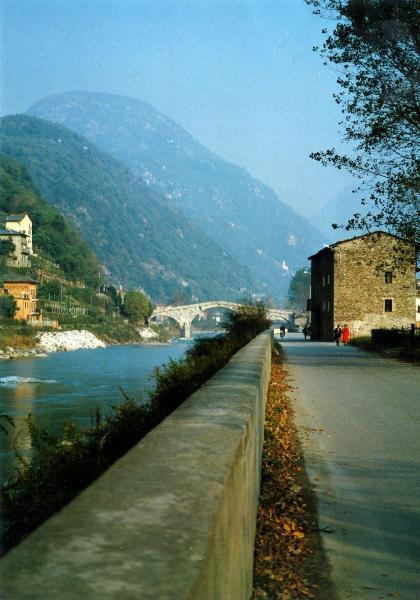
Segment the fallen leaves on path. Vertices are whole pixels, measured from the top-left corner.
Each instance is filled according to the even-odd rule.
[[[287,394],[289,388],[278,352],[273,355],[272,376],[266,407],[265,438],[263,456],[262,482],[255,548],[254,589],[253,600],[269,599],[279,600],[320,598],[317,583],[319,561],[314,560],[314,554],[319,553],[314,537],[317,526],[312,507],[307,506],[308,488],[305,482],[301,452],[293,422]]]

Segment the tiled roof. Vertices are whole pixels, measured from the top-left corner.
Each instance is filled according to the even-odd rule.
[[[17,221],[21,221],[26,215],[27,217],[27,213],[23,213],[21,214],[13,214],[9,215],[6,219],[6,223],[7,222],[13,221],[11,222]]]
[[[28,277],[12,274],[2,274],[4,275],[0,275],[0,280],[1,280],[5,283],[29,283],[36,284],[40,283],[38,281]]]
[[[379,230],[360,235],[349,238],[348,239],[340,240],[328,245],[326,245],[320,250],[307,258],[311,259],[320,254],[328,250],[332,251],[338,246],[344,243],[353,241],[354,240],[376,235],[384,235],[398,239],[406,241],[411,241],[407,239],[400,236],[395,235],[384,231]]]
[[[0,229],[0,236],[3,235],[10,235],[8,236],[18,235],[28,237],[26,233],[9,229]]]

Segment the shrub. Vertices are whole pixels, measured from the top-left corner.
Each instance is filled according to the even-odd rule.
[[[0,317],[8,319],[13,319],[16,313],[17,309],[17,305],[14,297],[7,295],[3,295],[5,296],[0,296]]]

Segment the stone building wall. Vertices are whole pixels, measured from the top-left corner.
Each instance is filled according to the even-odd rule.
[[[330,340],[333,336],[334,323],[333,306],[333,298],[334,262],[333,253],[328,247],[325,250],[318,253],[312,261],[311,274],[311,335],[312,339]]]
[[[406,327],[415,322],[415,296],[416,292],[415,267],[415,250],[413,245],[385,233],[359,237],[339,243],[334,249],[334,321],[343,325],[347,322],[354,336],[370,334],[372,328]],[[408,261],[403,268],[397,269],[393,263],[394,258],[401,247]],[[392,300],[392,311],[385,311],[385,299]],[[392,282],[386,282],[385,272],[391,273]]]
[[[11,240],[15,247],[14,252],[6,259],[6,264],[11,267],[29,267],[29,252],[27,243],[27,239],[26,235],[22,233],[18,233],[14,234],[8,232],[0,235],[0,240]]]

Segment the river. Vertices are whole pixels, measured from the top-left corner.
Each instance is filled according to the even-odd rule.
[[[153,384],[152,375],[154,368],[168,362],[170,358],[177,359],[184,355],[188,342],[181,341],[172,344],[152,345],[131,345],[109,346],[104,349],[79,350],[71,352],[58,352],[49,354],[47,358],[12,360],[0,363],[0,414],[10,415],[15,421],[15,431],[2,420],[10,434],[6,436],[0,430],[0,450],[1,470],[0,477],[2,481],[12,472],[16,464],[14,447],[23,455],[31,455],[31,444],[25,423],[26,418],[31,412],[34,424],[54,434],[59,434],[65,422],[74,422],[81,427],[90,426],[93,411],[99,406],[105,414],[123,399],[119,386],[132,397],[140,401],[147,400],[147,391]]]

